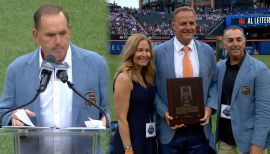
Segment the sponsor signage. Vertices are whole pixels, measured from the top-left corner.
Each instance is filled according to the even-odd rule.
[[[270,26],[270,14],[265,14],[267,15],[250,16],[230,16],[226,17],[226,25],[227,27],[232,25],[243,26]]]
[[[211,6],[211,1],[209,0],[198,0],[193,2],[194,6]]]
[[[118,41],[120,40],[110,40],[109,43],[108,50],[110,53],[111,54],[119,54],[121,53],[124,46],[126,42],[126,40]],[[154,46],[155,46],[161,43],[167,41],[165,40],[151,40],[153,45]]]
[[[121,41],[117,40],[110,40],[108,48],[108,50],[110,53],[111,54],[120,54],[122,50],[124,45],[125,45],[126,40]]]

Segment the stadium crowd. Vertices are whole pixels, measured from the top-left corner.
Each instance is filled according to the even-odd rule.
[[[173,31],[171,27],[171,14],[166,12],[147,10],[142,10],[133,8],[121,7],[114,4],[110,8],[109,20],[110,32],[111,35],[130,35],[134,33],[139,32],[143,33],[147,35],[151,34],[152,36],[157,35],[173,35]],[[270,9],[261,9],[263,8],[255,9],[243,9],[237,8],[232,11],[228,8],[219,8],[215,9],[211,9],[207,10],[198,9],[196,10],[197,16],[197,35],[203,34],[207,34],[213,31],[218,25],[224,23],[226,15],[233,15],[256,14],[262,14],[269,13]]]
[[[119,6],[115,6],[110,8],[109,21],[110,31],[112,35],[129,35],[137,32],[141,32],[147,35],[149,34],[154,35],[173,35],[173,31],[171,28],[171,17],[170,13],[161,12],[148,10],[141,10],[133,8],[129,8],[125,7],[123,8]],[[197,33],[200,34],[204,34],[209,32],[217,25],[224,20],[224,14],[214,14],[209,16],[206,12],[205,14],[200,14],[197,19],[198,24]]]

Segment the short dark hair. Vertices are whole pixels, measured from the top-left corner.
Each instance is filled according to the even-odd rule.
[[[188,6],[183,6],[176,8],[172,14],[172,22],[174,22],[175,18],[175,17],[179,12],[184,11],[191,11],[194,15],[196,18],[196,14],[194,10],[194,9]]]
[[[35,29],[38,29],[40,26],[40,21],[42,16],[44,15],[57,14],[61,12],[63,13],[67,21],[68,27],[69,25],[69,17],[66,11],[60,6],[56,4],[45,4],[41,6],[36,10],[36,12],[34,14],[34,23]]]
[[[223,38],[225,34],[228,30],[240,30],[242,33],[244,38],[246,38],[244,32],[243,28],[240,27],[235,25],[231,25],[233,26],[230,26],[225,29],[224,28],[223,34]]]

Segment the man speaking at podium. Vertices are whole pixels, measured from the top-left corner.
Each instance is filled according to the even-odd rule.
[[[93,98],[92,102],[101,107],[108,116],[109,108],[107,103],[108,73],[107,65],[104,58],[94,52],[80,48],[75,45],[70,43],[71,31],[68,14],[59,5],[53,4],[45,4],[38,8],[34,15],[34,26],[32,33],[34,40],[40,47],[33,52],[18,58],[8,66],[6,80],[2,95],[0,99],[0,108],[13,108],[29,102],[34,96],[40,84],[40,70],[42,62],[48,55],[54,55],[56,63],[64,63],[68,64],[67,74],[69,81],[73,82],[77,90],[85,95]],[[24,110],[35,126],[46,127],[64,128],[71,127],[85,127],[84,121],[88,121],[88,117],[92,119],[101,120],[105,127],[106,123],[105,116],[96,108],[87,103],[68,88],[67,84],[62,83],[56,76],[57,71],[53,71],[50,77],[47,87],[32,104],[25,107]],[[16,115],[17,110],[3,118],[3,125],[8,125],[21,126],[25,125]]]

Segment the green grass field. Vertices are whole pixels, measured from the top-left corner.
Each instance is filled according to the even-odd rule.
[[[36,0],[32,1],[28,0],[0,0],[0,46],[0,92],[2,95],[2,90],[4,85],[6,69],[9,64],[18,57],[27,53],[34,51],[38,47],[32,38],[33,18],[34,11],[42,4],[47,3],[57,3],[64,7],[69,14],[70,18],[70,22],[72,29],[72,33],[71,42],[79,46],[79,47],[95,51],[105,57],[108,62],[111,72],[114,72],[119,60],[118,57],[109,55],[107,46],[108,42],[108,33],[109,35],[107,20],[108,16],[107,11],[107,4],[105,0],[100,0],[96,1],[90,0],[78,0],[74,1],[64,0]],[[2,133],[0,133],[0,154],[9,154],[14,153],[12,149],[13,141],[10,136]],[[109,100],[113,99],[111,94]],[[113,104],[111,101],[109,105]]]
[[[254,57],[264,62],[268,67],[269,69],[270,67],[270,57],[269,59],[270,56],[268,55],[254,55]]]
[[[56,2],[64,7],[69,12],[72,31],[72,37],[71,42],[83,48],[95,51],[105,57],[108,63],[110,74],[110,84],[109,103],[111,110],[111,116],[112,120],[115,120],[115,115],[112,94],[112,83],[114,74],[120,63],[120,56],[116,55],[109,55],[107,45],[108,41],[107,14],[107,7],[105,1],[78,0],[74,1],[62,0],[36,0],[32,1],[28,0],[0,0],[0,22],[1,20],[0,29],[0,92],[2,95],[2,90],[4,85],[6,69],[9,63],[18,57],[34,50],[37,46],[32,38],[31,33],[33,25],[32,16],[37,7],[46,2]],[[11,148],[7,146],[12,144],[11,138],[0,134],[0,154],[13,153]],[[261,60],[270,67],[270,56],[254,56]],[[215,117],[213,117],[213,121],[215,121]]]

